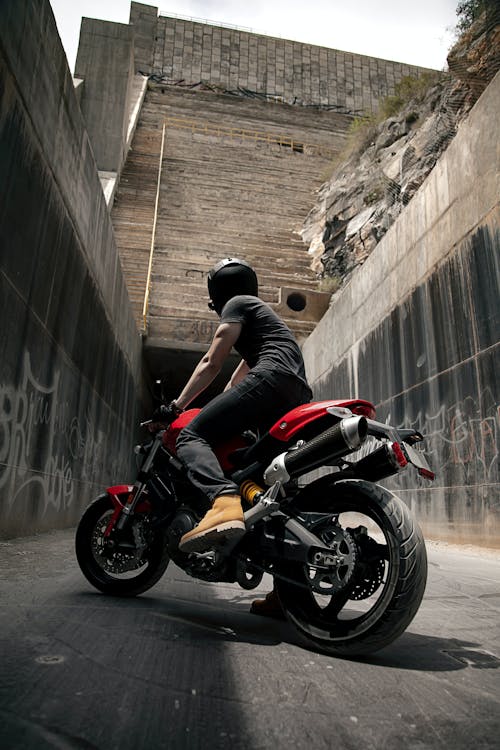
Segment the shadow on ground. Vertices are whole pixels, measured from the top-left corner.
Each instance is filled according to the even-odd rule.
[[[285,643],[318,653],[317,649],[305,642],[289,623],[250,614],[248,603],[241,600],[254,598],[239,595],[232,600],[216,600],[212,603],[194,601],[187,598],[172,597],[164,598],[149,596],[131,599],[118,599],[91,592],[84,592],[58,598],[60,604],[72,601],[89,604],[94,608],[111,607],[121,610],[149,610],[153,620],[164,619],[171,624],[178,623],[177,639],[194,638],[205,641],[210,640],[253,644],[263,646],[275,646]],[[415,633],[410,630],[400,636],[395,642],[378,652],[364,657],[356,657],[355,661],[389,668],[431,672],[452,671],[470,667],[478,669],[497,669],[500,665],[500,659],[481,648],[480,644],[453,638],[444,638]]]

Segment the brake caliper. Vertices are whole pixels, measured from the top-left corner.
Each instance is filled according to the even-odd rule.
[[[383,581],[386,566],[385,560],[381,555],[381,546],[373,539],[368,535],[366,527],[362,526],[353,529],[349,529],[349,531],[355,541],[359,553],[357,565],[356,574],[352,581],[351,592],[349,598],[356,601],[366,599],[373,595]]]

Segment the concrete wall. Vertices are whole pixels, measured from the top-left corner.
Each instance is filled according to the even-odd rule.
[[[156,39],[158,12],[158,8],[139,3],[133,2],[131,4],[129,21],[134,30],[134,50],[135,70],[149,76],[152,73],[153,55]]]
[[[81,25],[78,53],[75,68],[75,90],[93,151],[107,203],[111,204],[126,156],[129,150],[146,90],[147,76],[135,73],[135,38],[133,26],[84,18]]]
[[[83,79],[84,83],[80,106],[93,147],[95,159],[100,170],[109,171],[119,171],[123,162],[134,71],[133,29],[128,25],[83,18],[82,20],[78,53],[75,66],[75,77]]]
[[[405,210],[349,284],[336,295],[329,310],[304,346],[308,373],[317,397],[361,396],[377,404],[379,418],[397,425],[414,426],[427,435],[426,453],[438,476],[433,486],[407,472],[396,485],[405,501],[414,507],[429,537],[500,547],[499,437],[500,427],[500,346],[500,244],[499,213],[500,179],[498,139],[494,138],[500,117],[500,77],[499,73],[460,127],[457,136]]]
[[[256,34],[229,28],[160,15],[153,30],[155,8],[132,2],[130,20],[136,30],[139,66],[135,69],[191,84],[203,81],[231,90],[244,89],[282,99],[288,103],[324,105],[349,113],[376,111],[379,99],[393,93],[395,84],[406,75],[418,76],[425,69],[415,66]],[[153,43],[148,56],[146,47],[152,38]]]
[[[141,341],[135,326],[96,165],[48,0],[33,0],[29,3],[3,0],[0,24],[0,275],[0,317],[3,332],[0,341],[0,536],[5,537],[74,524],[85,505],[109,482],[131,477],[130,454],[141,392]]]

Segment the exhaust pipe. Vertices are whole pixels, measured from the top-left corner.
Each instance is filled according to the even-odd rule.
[[[367,437],[368,425],[366,418],[362,416],[354,416],[346,418],[300,447],[285,452],[276,457],[264,472],[264,480],[269,487],[276,482],[285,484],[292,478],[317,468],[327,462],[331,462],[357,450],[363,443]]]

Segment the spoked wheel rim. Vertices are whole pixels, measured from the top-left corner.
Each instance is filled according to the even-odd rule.
[[[321,514],[325,517],[311,530],[330,546],[332,537],[338,541],[340,537],[338,532],[331,534],[337,517],[340,528],[344,530],[344,544],[336,551],[346,551],[347,569],[344,576],[332,577],[331,586],[328,591],[328,575],[325,576],[326,590],[324,594],[319,593],[311,584],[315,577],[311,574],[310,567],[297,563],[284,572],[283,578],[277,578],[278,592],[289,617],[298,628],[315,639],[331,642],[342,641],[358,637],[371,627],[383,614],[393,594],[398,576],[398,544],[383,514],[376,508],[367,508],[360,514],[359,503],[347,500],[336,503],[335,514]],[[353,526],[355,512],[357,525]],[[366,527],[366,534],[361,528]]]

